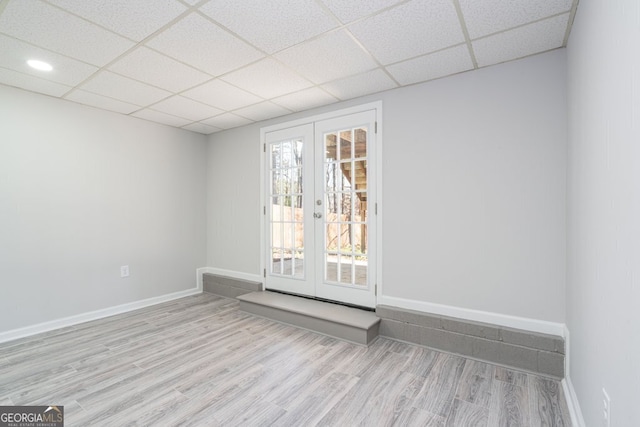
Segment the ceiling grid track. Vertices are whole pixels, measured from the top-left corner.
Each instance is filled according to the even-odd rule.
[[[466,45],[468,49],[474,69],[478,69],[478,62],[475,55],[469,34],[468,28],[467,28],[459,1],[460,0],[452,0],[455,7],[456,11],[460,24],[465,40]]]

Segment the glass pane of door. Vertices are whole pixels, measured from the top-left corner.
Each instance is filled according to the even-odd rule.
[[[324,251],[324,282],[350,286],[367,286],[368,248],[367,161],[367,127],[353,127],[323,134],[324,162],[324,202],[325,206]]]
[[[296,138],[287,140],[270,142],[268,152],[270,156],[269,163],[269,207],[270,249],[271,255],[270,274],[291,277],[304,278],[305,274],[304,223],[303,198],[304,191],[303,174],[303,138]]]

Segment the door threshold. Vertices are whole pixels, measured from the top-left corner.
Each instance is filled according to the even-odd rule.
[[[333,300],[316,297],[288,292],[283,291],[269,288],[265,288],[266,291],[287,295],[289,295],[312,300],[334,304],[348,307],[362,310],[371,312],[375,312],[375,308],[367,307],[340,301]]]
[[[354,343],[367,346],[375,340],[379,332],[380,318],[373,312],[317,300],[313,298],[306,298],[279,292],[261,291],[244,294],[238,297],[240,310],[249,313],[290,325]]]

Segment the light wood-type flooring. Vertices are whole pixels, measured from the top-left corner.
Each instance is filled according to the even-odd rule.
[[[552,380],[380,337],[368,348],[261,318],[239,311],[237,301],[205,293],[123,314],[14,341],[0,344],[0,405],[64,405],[66,426],[118,426],[141,425],[166,426],[313,426],[569,426],[570,422],[559,382]]]

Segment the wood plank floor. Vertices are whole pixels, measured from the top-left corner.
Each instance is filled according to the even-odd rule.
[[[135,425],[184,426],[312,426],[570,426],[570,421],[560,382],[380,337],[368,348],[278,323],[239,311],[237,301],[208,294],[202,294],[127,313],[10,342],[0,344],[0,405],[65,405],[66,426],[131,426]]]

